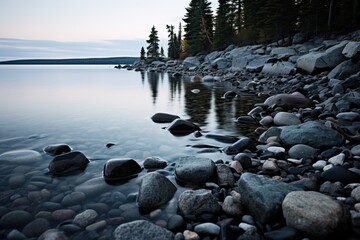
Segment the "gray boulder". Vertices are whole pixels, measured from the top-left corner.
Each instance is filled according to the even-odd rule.
[[[299,68],[309,73],[313,73],[316,70],[320,69],[332,68],[342,62],[345,58],[342,52],[345,46],[348,42],[344,41],[328,49],[324,52],[312,52],[304,55],[300,57],[297,61],[297,68]]]
[[[173,240],[174,238],[174,234],[168,230],[152,223],[144,220],[138,220],[134,221],[122,224],[115,229],[114,234],[114,239],[117,240],[135,240],[141,239],[164,240]]]
[[[178,203],[178,207],[181,212],[185,215],[191,214],[194,215],[198,215],[207,212],[218,213],[221,209],[221,207],[218,202],[218,199],[212,195],[210,190],[201,189],[199,190],[189,190],[185,191],[179,196]]]
[[[261,57],[257,57],[249,62],[246,66],[245,69],[250,72],[261,72],[264,66],[272,57],[268,56],[263,56]]]
[[[289,149],[288,154],[291,158],[300,159],[305,158],[303,159],[311,158],[315,158],[317,155],[317,149],[314,148],[307,145],[302,144],[298,144],[293,146]]]
[[[175,169],[176,178],[181,182],[200,183],[204,183],[212,180],[215,175],[216,167],[214,163],[211,159],[205,158],[197,158],[193,156],[186,157],[181,157],[179,160]]]
[[[193,123],[189,121],[177,118],[178,119],[173,120],[169,126],[167,128],[168,131],[172,134],[176,136],[178,136],[187,135],[196,131],[200,130],[200,128],[196,125]]]
[[[259,221],[264,224],[273,222],[281,217],[281,205],[285,197],[289,192],[296,191],[300,190],[300,189],[280,181],[276,180],[260,175],[249,173],[243,173],[238,183],[239,191],[241,195],[241,201],[244,206],[250,211],[251,215]]]
[[[296,51],[292,48],[288,47],[275,47],[274,49],[273,47],[270,53],[271,56],[274,56],[279,59],[289,58],[291,56],[296,55]]]
[[[359,58],[360,56],[360,42],[356,42],[352,41],[350,42],[348,42],[342,52],[343,55],[348,58]]]
[[[184,59],[183,64],[184,66],[189,67],[199,66],[201,64],[198,57],[188,57]]]
[[[328,78],[330,79],[334,78],[343,80],[352,75],[358,72],[360,72],[360,62],[356,62],[352,60],[348,60],[343,62],[338,65],[328,74]]]
[[[288,126],[301,124],[301,121],[295,114],[287,112],[278,112],[275,116],[273,120],[275,125],[282,126]]]
[[[278,62],[274,63],[269,63],[265,64],[261,72],[265,74],[272,75],[286,75],[295,74],[296,70],[295,66],[293,63],[287,62]]]
[[[150,208],[154,208],[159,206],[167,202],[172,198],[175,193],[177,189],[174,185],[169,179],[162,175],[156,172],[152,172],[154,173],[150,173],[143,177],[138,193],[138,199],[137,199],[139,207]]]
[[[319,238],[323,239],[333,233],[342,222],[343,214],[343,209],[339,203],[328,196],[317,192],[311,192],[299,191],[289,193],[285,198],[282,205],[283,213],[287,225],[307,234],[315,238]]]
[[[261,134],[258,140],[258,141],[262,143],[266,143],[266,140],[270,137],[278,137],[279,139],[282,129],[278,127],[270,127],[268,130]]]
[[[217,69],[224,69],[229,67],[230,65],[229,60],[225,58],[219,58],[215,59],[215,60],[211,62],[211,66]]]
[[[281,107],[287,110],[287,109],[298,108],[303,108],[312,107],[315,103],[301,94],[296,92],[295,93],[289,94],[279,94],[271,96],[265,100],[264,104],[269,105],[267,106],[272,107],[275,105],[278,107]]]
[[[213,51],[215,52],[212,52],[205,56],[205,62],[209,63],[209,64],[221,56],[222,52],[218,51]]]
[[[308,34],[307,34],[303,32],[299,32],[295,34],[292,39],[292,43],[295,44],[299,44],[305,42],[308,38]]]
[[[232,58],[231,69],[233,71],[240,71],[246,68],[247,64],[252,61],[256,58],[256,56],[251,54],[247,54],[249,55],[241,56],[237,56]]]
[[[305,144],[310,146],[314,148],[323,148],[335,146],[342,146],[345,142],[345,138],[333,129],[327,127],[321,123],[313,121],[309,121],[299,125],[289,126],[283,127],[280,135],[280,139],[287,145]]]

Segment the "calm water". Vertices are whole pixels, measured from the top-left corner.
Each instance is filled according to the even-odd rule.
[[[181,137],[175,137],[162,128],[169,124],[154,124],[150,118],[155,112],[165,112],[178,115],[182,118],[190,120],[199,125],[204,133],[227,134],[237,136],[248,135],[254,131],[246,126],[237,125],[234,121],[239,116],[247,113],[259,99],[249,96],[243,96],[230,101],[220,98],[228,89],[220,83],[192,83],[188,78],[174,78],[166,74],[131,72],[124,70],[117,70],[110,66],[0,66],[0,153],[11,150],[22,149],[31,149],[40,151],[49,144],[62,143],[68,144],[75,150],[81,151],[92,160],[102,160],[117,157],[132,157],[140,161],[149,156],[154,155],[162,157],[171,162],[181,155],[196,154],[199,150],[186,147],[194,142],[224,146],[224,144],[205,138],[196,138],[192,135]],[[105,146],[108,142],[117,144],[108,150]],[[192,93],[192,89],[200,89],[199,94]],[[228,158],[222,154],[214,158]]]

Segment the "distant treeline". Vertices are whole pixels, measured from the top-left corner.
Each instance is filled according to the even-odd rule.
[[[90,58],[68,59],[34,59],[16,60],[6,61],[0,62],[0,64],[13,64],[36,65],[34,64],[38,65],[59,64],[57,65],[66,64],[77,64],[81,65],[100,64],[105,64],[103,65],[110,64],[133,64],[134,62],[139,60],[139,58],[137,57],[112,57],[110,58]]]

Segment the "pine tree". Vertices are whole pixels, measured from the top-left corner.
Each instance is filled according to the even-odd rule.
[[[181,36],[182,32],[181,28],[181,24],[180,22],[178,35],[176,35],[174,26],[172,25],[166,25],[166,27],[168,31],[168,57],[172,59],[176,59],[179,58],[181,51]]]
[[[145,52],[144,47],[142,47],[140,53],[140,59],[143,60],[145,59]]]
[[[163,47],[161,47],[160,52],[160,57],[164,57],[165,56]]]
[[[149,38],[146,42],[149,44],[147,48],[147,56],[150,58],[158,59],[159,55],[159,41],[158,32],[155,27],[156,26],[153,26],[150,33]]]
[[[213,37],[213,20],[212,13],[210,5],[211,3],[206,0],[191,0],[190,4],[188,8],[186,8],[186,14],[184,19],[185,25],[185,39],[188,45],[188,49],[184,49],[189,53],[194,55],[198,53],[207,52],[211,49],[212,45]]]
[[[215,23],[214,45],[215,50],[216,49],[220,49],[221,50],[225,48],[233,42],[234,30],[233,26],[234,24],[234,17],[232,14],[231,9],[232,11],[230,0],[219,0],[219,6],[217,10],[217,13]]]

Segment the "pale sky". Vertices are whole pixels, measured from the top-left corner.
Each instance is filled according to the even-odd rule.
[[[171,24],[175,26],[177,31],[179,23],[186,13],[185,8],[189,6],[190,0],[0,0],[0,60],[23,58],[52,58],[81,57],[128,56],[139,56],[141,46],[147,47],[146,39],[149,35],[151,28],[154,24],[158,31],[161,43],[166,53],[167,39],[166,25]],[[217,10],[217,0],[212,0],[213,13]]]

